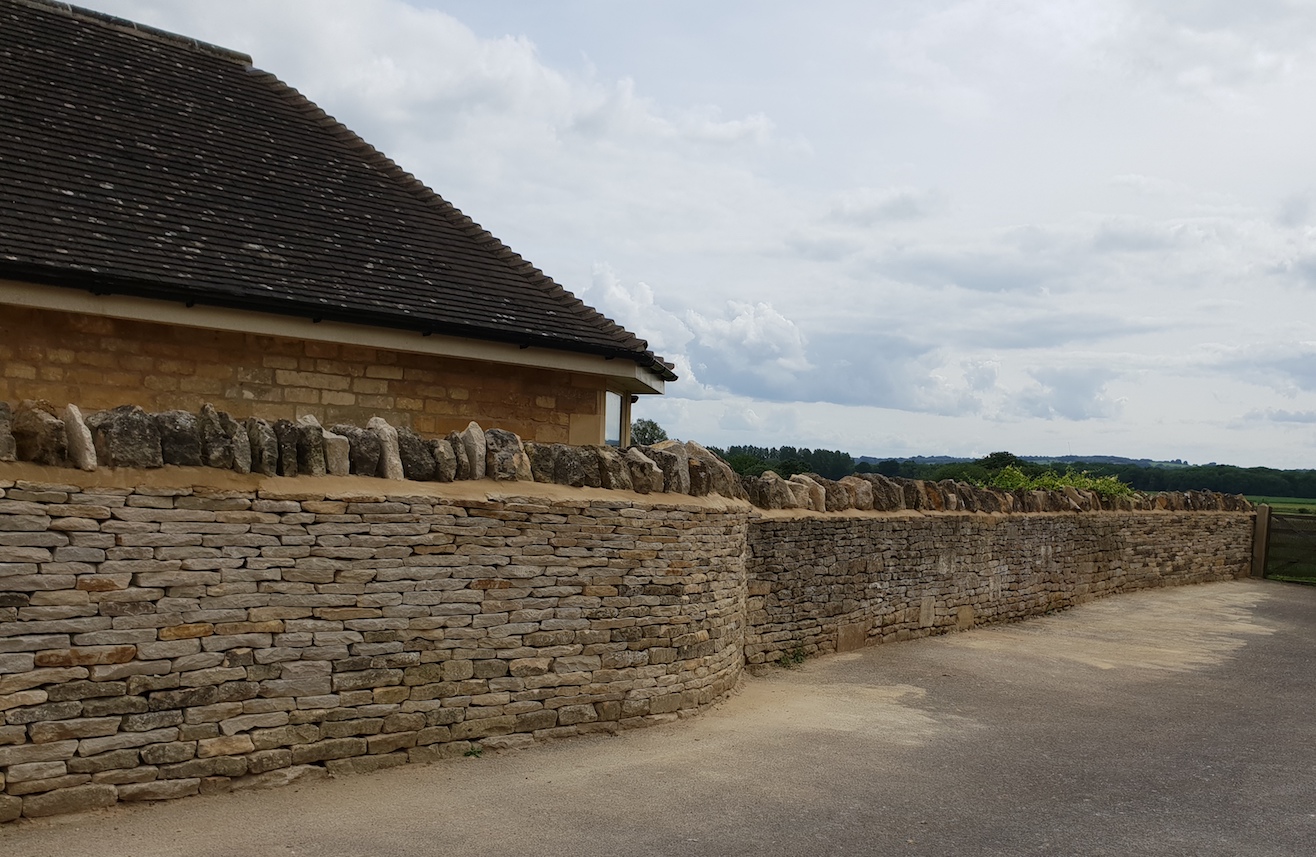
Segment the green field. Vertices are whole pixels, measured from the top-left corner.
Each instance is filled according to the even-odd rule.
[[[1272,507],[1273,512],[1280,514],[1316,514],[1316,499],[1310,498],[1276,497],[1267,497],[1256,495],[1248,495],[1247,499],[1254,504],[1266,504]]]

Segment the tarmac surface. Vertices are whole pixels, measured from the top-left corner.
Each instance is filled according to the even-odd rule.
[[[281,855],[857,855],[1311,855],[1316,847],[1316,588],[1262,581],[1238,581],[1122,595],[1030,621],[826,657],[746,681],[742,692],[703,716],[615,737],[593,737],[262,792],[200,797],[0,827],[0,854],[10,857]]]

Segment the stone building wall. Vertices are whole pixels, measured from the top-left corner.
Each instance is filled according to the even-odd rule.
[[[787,658],[854,649],[874,642],[897,641],[1043,614],[1115,592],[1244,577],[1250,572],[1253,513],[1141,511],[1059,514],[772,518],[755,521],[749,533],[746,659],[751,667]]]
[[[580,734],[648,725],[698,711],[729,694],[744,671],[779,659],[1020,618],[1119,590],[1245,575],[1252,537],[1252,512],[1095,511],[1059,514],[906,513],[761,513],[736,500],[482,481],[401,484],[360,477],[278,478],[194,469],[80,472],[11,462],[0,471],[0,820],[73,812],[115,803],[272,785]],[[69,484],[34,481],[52,473]],[[118,488],[127,476],[147,484]]]
[[[363,425],[374,415],[425,434],[443,435],[474,420],[509,430],[528,440],[544,442],[599,442],[602,437],[602,397],[605,385],[601,378],[562,371],[498,365],[383,349],[187,327],[5,305],[0,313],[0,402],[44,399],[59,407],[71,402],[88,412],[123,405],[130,391],[132,402],[152,412],[175,409],[195,412],[208,402],[238,418],[291,419],[312,414],[324,425],[343,423]]]

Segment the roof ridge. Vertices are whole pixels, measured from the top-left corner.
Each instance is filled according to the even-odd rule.
[[[250,72],[267,80],[284,98],[342,141],[350,144],[363,155],[365,161],[402,185],[425,203],[436,206],[450,223],[476,242],[487,247],[514,272],[524,277],[528,284],[541,290],[546,296],[565,300],[565,304],[579,320],[599,323],[600,330],[609,333],[619,352],[640,353],[649,359],[649,365],[663,374],[672,374],[667,363],[648,350],[648,343],[586,303],[503,242],[410,172],[402,167],[298,90],[272,73],[252,66]]]
[[[139,36],[179,46],[248,66],[254,64],[251,56],[245,53],[101,12],[77,6],[58,0],[9,0],[9,2],[43,10],[67,15],[73,18],[103,25]]]

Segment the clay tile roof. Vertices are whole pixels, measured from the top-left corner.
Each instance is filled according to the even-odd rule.
[[[243,54],[48,0],[0,0],[0,277],[117,293],[462,336],[628,359],[672,381],[671,366],[647,350],[647,344],[576,298],[411,175],[271,74],[255,69]]]

